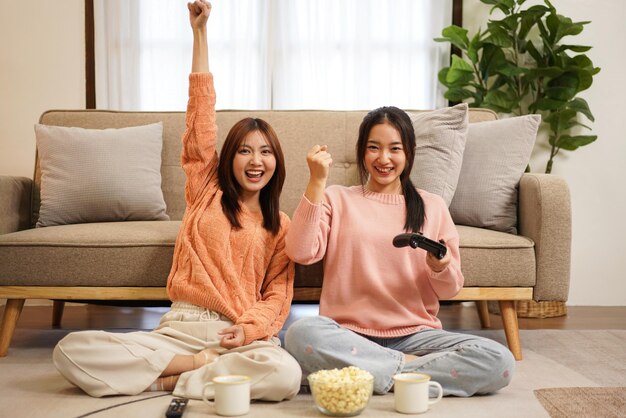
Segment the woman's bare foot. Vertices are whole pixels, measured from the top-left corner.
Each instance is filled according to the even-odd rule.
[[[155,381],[146,391],[161,391],[172,392],[174,389],[180,376],[181,375],[170,375],[172,376],[159,377]]]
[[[404,354],[404,358],[405,362],[406,363],[410,362],[419,358],[419,356],[408,354]]]
[[[208,348],[193,355],[193,369],[196,369],[213,362],[219,355],[216,349],[212,348]]]
[[[176,376],[188,371],[195,370],[214,361],[219,355],[218,351],[213,348],[209,348],[192,355],[182,355],[180,354],[174,355],[171,361],[161,374],[161,377],[170,376]]]

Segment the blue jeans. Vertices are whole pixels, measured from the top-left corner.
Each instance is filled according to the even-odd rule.
[[[444,390],[444,396],[468,396],[491,393],[506,386],[510,382],[515,365],[514,357],[508,349],[496,341],[476,336],[431,329],[396,338],[379,338],[362,335],[342,327],[332,319],[321,316],[303,318],[292,324],[287,331],[285,338],[286,349],[299,363],[305,376],[318,370],[355,366],[368,371],[375,377],[374,392],[378,394],[384,394],[392,388],[394,375],[401,372],[418,372],[430,375],[433,380],[439,382]],[[405,362],[404,353],[420,356],[413,361]]]

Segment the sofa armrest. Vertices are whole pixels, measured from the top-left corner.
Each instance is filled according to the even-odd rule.
[[[24,177],[0,176],[0,234],[4,234],[26,229],[30,228],[31,216],[31,195],[33,184],[31,179]]]
[[[536,284],[533,297],[536,301],[548,300],[553,301],[566,301],[568,297],[570,277],[571,253],[571,204],[569,188],[565,180],[555,175],[547,174],[525,173],[522,177],[519,186],[519,203],[518,210],[519,234],[532,239],[535,243],[536,269]]]

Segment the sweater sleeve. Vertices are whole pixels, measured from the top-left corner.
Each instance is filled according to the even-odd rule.
[[[323,203],[317,204],[312,204],[304,195],[293,215],[291,224],[286,239],[286,250],[287,254],[291,259],[299,264],[308,265],[312,264],[322,259],[326,252],[331,221],[331,207],[326,198]]]
[[[443,239],[451,258],[449,265],[441,272],[430,272],[430,281],[432,287],[439,299],[447,299],[456,296],[464,285],[464,277],[461,270],[461,265],[459,245],[459,235],[445,203],[441,202],[438,206],[440,213],[438,217],[440,219],[439,228],[437,239]]]
[[[266,340],[275,335],[282,328],[290,310],[291,302],[293,298],[293,287],[295,272],[294,264],[287,256],[285,250],[285,235],[283,231],[270,262],[261,289],[261,298],[237,319],[236,324],[243,326],[246,345],[256,340]]]
[[[191,73],[189,77],[189,97],[186,115],[186,125],[182,140],[181,164],[186,176],[185,196],[187,205],[190,206],[209,187],[217,187],[217,157],[216,150],[217,130],[215,106],[216,97],[213,82],[213,77],[211,73]]]

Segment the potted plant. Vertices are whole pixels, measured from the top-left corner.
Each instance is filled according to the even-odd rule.
[[[567,43],[567,38],[581,33],[588,21],[576,22],[558,13],[549,0],[544,0],[544,5],[535,5],[525,9],[522,7],[526,0],[480,0],[483,4],[492,5],[490,16],[497,10],[504,15],[501,19],[490,18],[485,29],[480,29],[470,38],[467,29],[454,25],[447,27],[442,31],[442,37],[434,39],[439,42],[450,42],[456,54],[452,56],[451,65],[439,71],[439,81],[448,88],[444,96],[452,102],[468,102],[471,107],[482,107],[491,109],[501,114],[520,115],[538,113],[542,115],[542,127],[548,131],[549,154],[544,173],[551,173],[554,160],[561,150],[571,151],[594,142],[598,136],[580,134],[581,128],[592,129],[580,121],[581,115],[593,123],[594,117],[587,102],[577,95],[592,85],[594,75],[600,71],[585,53],[592,47]],[[566,311],[565,303],[555,301],[533,302],[518,304],[518,315],[529,317],[548,317],[564,315]]]
[[[545,5],[536,5],[523,10],[522,6],[526,0],[480,0],[483,4],[493,5],[490,15],[497,10],[505,16],[500,19],[490,19],[485,30],[480,29],[470,38],[466,29],[455,25],[447,27],[442,31],[442,37],[434,40],[441,42],[450,42],[461,55],[453,55],[451,65],[440,70],[439,81],[448,88],[444,96],[452,102],[467,101],[471,107],[485,107],[500,113],[520,115],[535,113],[542,113],[542,122],[548,127],[550,151],[545,171],[550,174],[555,157],[562,150],[572,151],[594,142],[598,136],[577,134],[581,128],[592,129],[578,120],[580,115],[593,122],[594,117],[586,101],[577,95],[592,85],[594,75],[600,71],[585,54],[591,47],[564,43],[566,37],[580,34],[588,21],[574,22],[570,18],[560,15],[549,0],[544,0]]]

